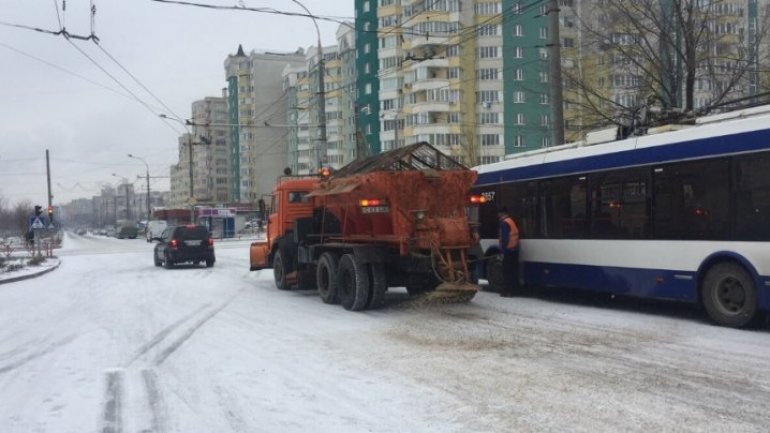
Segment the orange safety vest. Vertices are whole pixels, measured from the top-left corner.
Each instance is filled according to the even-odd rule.
[[[513,250],[517,247],[519,238],[519,233],[518,228],[512,217],[507,216],[500,220],[504,223],[508,225],[509,229],[508,243],[503,247],[509,250]],[[502,225],[499,232],[499,238],[502,243]]]

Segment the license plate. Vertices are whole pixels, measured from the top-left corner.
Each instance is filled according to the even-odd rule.
[[[200,246],[202,243],[202,241],[198,240],[187,240],[183,243],[187,246]]]
[[[361,208],[362,212],[363,213],[367,214],[376,213],[388,213],[389,211],[389,207],[387,206],[374,206],[372,207],[365,207]]]

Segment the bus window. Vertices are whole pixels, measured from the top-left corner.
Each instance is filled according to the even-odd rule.
[[[717,240],[726,239],[728,234],[729,182],[728,159],[715,159],[717,160],[686,162],[656,167],[653,174],[655,187],[653,204],[654,212],[654,238],[659,239],[682,239],[686,240],[703,239]]]
[[[588,234],[586,219],[587,180],[585,176],[572,176],[540,182],[540,216],[539,235],[546,238],[586,238]]]
[[[500,191],[497,201],[499,205],[507,207],[510,214],[515,220],[519,230],[520,237],[524,238],[530,236],[535,233],[536,213],[536,209],[535,200],[537,191],[535,182],[523,182],[519,183],[502,185]],[[497,221],[496,208],[495,211],[495,221]],[[499,225],[496,222],[495,227]]]
[[[735,240],[758,241],[770,241],[770,229],[768,216],[770,215],[770,171],[766,170],[770,162],[770,154],[765,153],[757,155],[747,155],[736,158],[736,178]]]
[[[634,168],[597,174],[592,176],[591,208],[591,234],[593,238],[602,239],[643,239],[649,236],[649,218],[647,200],[649,169],[641,168]]]

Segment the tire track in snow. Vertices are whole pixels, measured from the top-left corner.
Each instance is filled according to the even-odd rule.
[[[133,357],[129,360],[125,366],[127,368],[151,349],[156,346],[181,325],[205,309],[211,306],[211,304],[205,304],[196,310],[182,317],[165,328],[146,343],[138,348]]]
[[[151,432],[156,433],[164,433],[167,431],[166,420],[168,418],[166,406],[159,389],[158,384],[157,372],[154,370],[142,370],[142,375],[147,394],[148,401],[151,413]]]
[[[119,371],[106,372],[106,382],[104,406],[101,433],[122,433],[123,430],[122,423],[123,387],[123,373]]]
[[[153,362],[155,366],[159,366],[172,354],[194,335],[196,331],[215,316],[232,302],[240,293],[239,291],[228,299],[227,301],[198,320],[179,337],[158,354]]]
[[[133,356],[126,362],[123,370],[106,372],[106,386],[101,433],[122,433],[122,417],[124,382],[132,383],[124,380],[124,376],[141,376],[133,383],[140,383],[144,389],[146,398],[141,404],[149,409],[150,418],[149,423],[149,428],[140,432],[166,433],[167,429],[167,410],[160,389],[157,371],[154,367],[160,366],[168,357],[174,353],[186,342],[204,325],[230,304],[243,290],[239,290],[219,306],[212,309],[210,303],[204,305],[180,318],[162,330],[135,351]],[[165,346],[154,359],[140,362],[152,348],[160,346],[177,330],[207,309],[210,310],[194,322],[175,339]]]
[[[46,355],[52,352],[56,349],[69,343],[75,339],[74,334],[51,344],[40,350],[32,352],[24,356],[17,360],[5,365],[0,366],[0,374],[4,374],[24,365],[28,362]]]

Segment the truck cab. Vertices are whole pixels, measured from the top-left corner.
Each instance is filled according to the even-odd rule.
[[[272,267],[272,260],[274,247],[281,238],[293,236],[294,222],[297,218],[311,217],[313,212],[313,203],[311,198],[307,196],[319,183],[318,177],[312,176],[281,176],[270,196],[270,204],[266,211],[268,213],[266,230],[267,236],[266,240],[252,243],[250,249],[250,270],[257,270]]]

